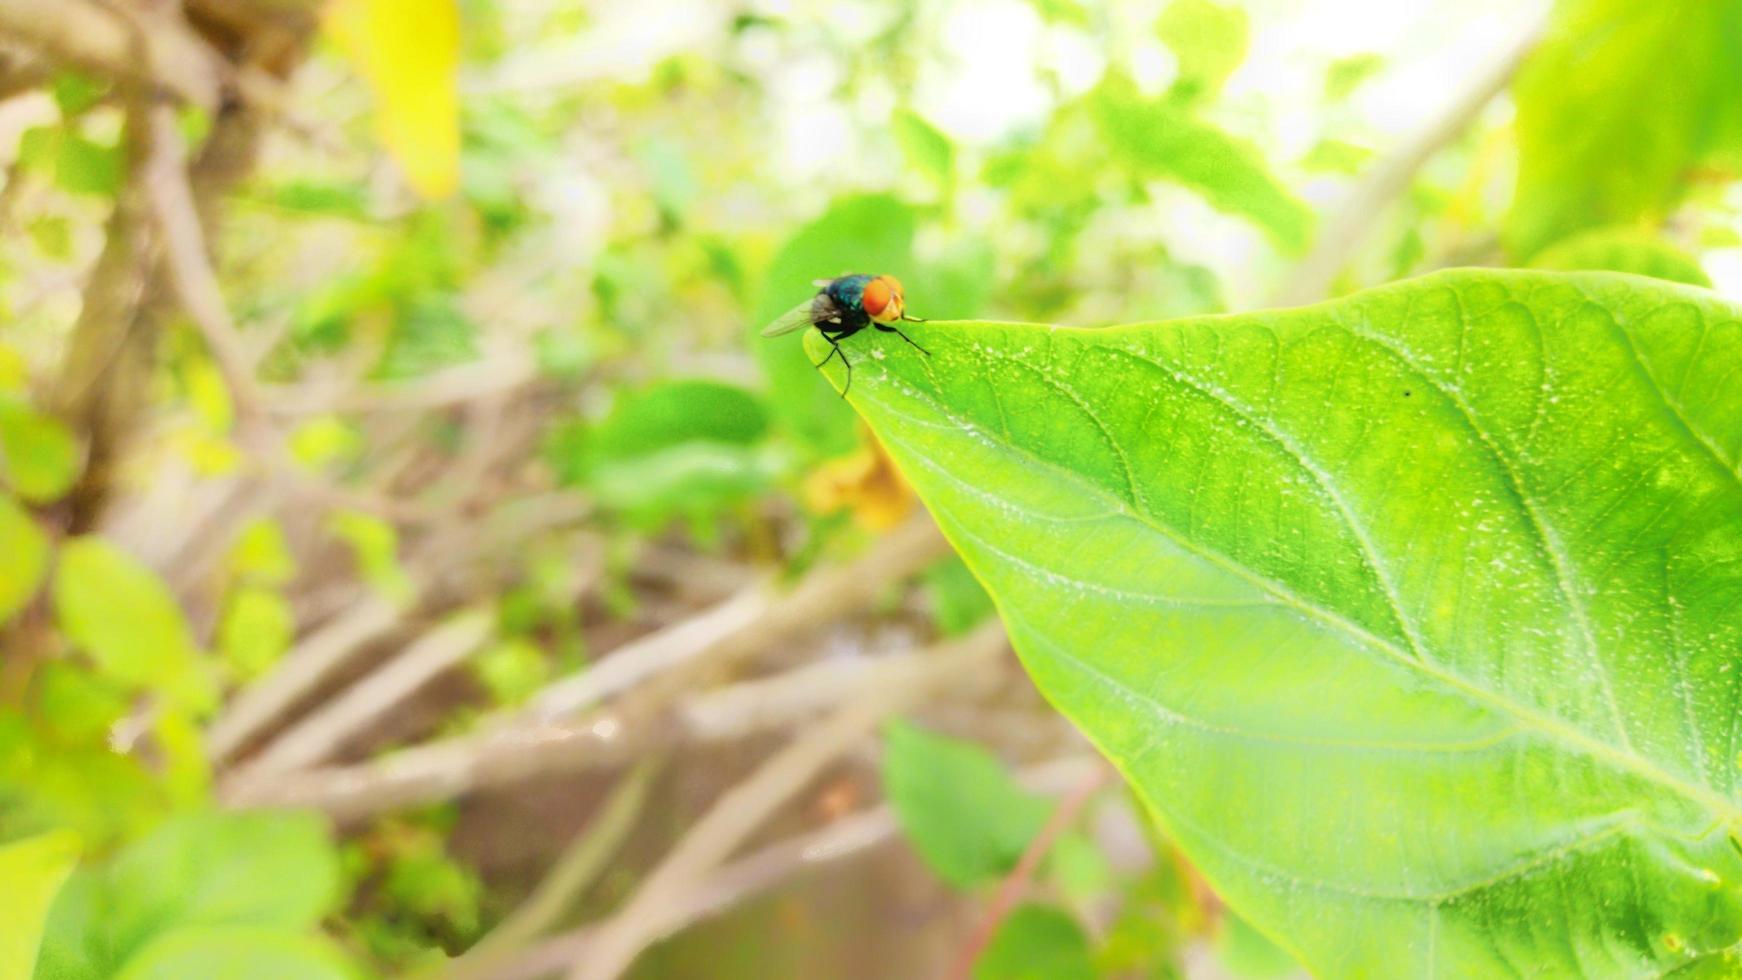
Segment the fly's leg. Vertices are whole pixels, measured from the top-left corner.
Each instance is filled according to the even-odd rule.
[[[821,362],[815,362],[813,366],[819,369],[838,355],[846,369],[847,375],[845,384],[840,395],[844,400],[851,385],[852,370],[851,363],[839,345],[837,340],[825,334],[823,338],[831,344],[831,350]]]
[[[910,345],[924,354],[929,357],[930,352],[915,342],[896,327],[880,323],[874,323],[875,328],[883,332],[889,332],[894,333],[899,336]]]

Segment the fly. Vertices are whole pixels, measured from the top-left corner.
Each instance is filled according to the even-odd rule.
[[[851,364],[839,342],[870,326],[880,331],[894,333],[923,354],[930,354],[894,325],[900,321],[925,322],[906,314],[902,284],[893,276],[852,274],[830,279],[815,280],[812,284],[820,287],[816,295],[775,320],[762,330],[762,337],[772,337],[815,326],[832,347],[831,352],[813,366],[820,368],[838,354],[847,370],[847,380],[840,395],[844,398],[851,385]]]

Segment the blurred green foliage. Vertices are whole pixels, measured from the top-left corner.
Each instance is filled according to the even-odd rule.
[[[959,889],[985,883],[1010,870],[1046,820],[1051,804],[1020,789],[993,756],[976,745],[937,736],[913,724],[897,721],[886,728],[883,785],[910,841],[936,874]]]
[[[1460,78],[1403,91],[1442,39],[1328,44],[1283,5],[1215,0],[1002,0],[977,7],[914,0],[847,11],[806,3],[696,15],[692,29],[625,44],[610,11],[572,4],[341,0],[259,145],[259,165],[221,202],[211,243],[224,293],[264,382],[278,390],[372,394],[285,415],[284,459],[262,459],[216,364],[185,317],[169,315],[130,459],[92,484],[112,448],[62,407],[80,296],[130,172],[124,86],[82,71],[55,71],[11,132],[14,160],[0,206],[0,404],[0,878],[19,885],[1,898],[0,973],[34,953],[25,927],[79,849],[84,863],[60,895],[38,976],[337,976],[434,964],[486,932],[504,897],[452,848],[452,809],[376,821],[337,838],[308,819],[216,815],[206,728],[228,700],[267,677],[325,615],[335,577],[420,615],[469,587],[496,616],[496,633],[464,662],[471,699],[430,722],[439,731],[467,731],[482,710],[522,704],[540,689],[652,615],[633,560],[650,547],[792,568],[851,555],[911,507],[911,495],[794,337],[763,341],[760,326],[813,295],[812,281],[855,270],[897,275],[916,316],[1097,324],[1254,309],[1315,244],[1327,209],[1375,171]],[[1742,157],[1742,0],[1673,4],[1564,0],[1512,90],[1517,119],[1496,111],[1437,150],[1342,263],[1338,292],[1463,263],[1613,269],[1703,286],[1734,266]],[[1082,825],[1061,837],[1040,873],[1045,901],[1007,919],[979,968],[981,976],[1176,975],[1191,943],[1211,942],[1234,974],[1265,977],[1288,961],[1235,917],[1212,918],[1169,841],[1150,840],[1156,863],[1134,876]],[[901,723],[887,732],[884,782],[907,839],[941,882],[973,893],[1006,874],[1049,811],[985,747]],[[602,567],[583,569],[577,539],[553,534],[492,558],[489,585],[417,545],[429,507],[487,537],[549,498],[583,499]],[[289,504],[239,525],[203,562],[185,540],[140,543],[138,526],[173,528],[209,484],[278,473]],[[484,438],[534,447],[512,473],[490,466],[466,427],[490,409],[444,399],[449,386],[517,370],[534,379],[532,432],[505,425]],[[990,597],[958,558],[918,575],[922,628],[959,636],[994,614]],[[152,507],[126,531],[76,526],[70,517],[94,494]],[[175,127],[195,160],[210,147],[214,115],[180,107]],[[370,478],[398,467],[408,476],[368,491]],[[597,597],[575,600],[597,570]]]

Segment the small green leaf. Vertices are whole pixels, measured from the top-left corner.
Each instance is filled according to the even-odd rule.
[[[1054,907],[1030,903],[1016,907],[1003,922],[974,966],[973,980],[1095,980],[1097,975],[1087,938],[1074,916]]]
[[[847,343],[860,362],[850,397],[993,598],[1038,688],[1104,751],[1227,903],[1318,975],[1492,976],[1519,962],[1550,975],[1659,975],[1742,942],[1742,858],[1727,827],[1742,826],[1742,769],[1732,742],[1742,625],[1742,308],[1694,287],[1605,273],[1462,270],[1415,279],[1314,307],[1086,330],[983,322],[914,324],[930,359],[869,333]]]
[[[228,565],[231,573],[241,580],[251,584],[273,586],[284,585],[296,576],[297,564],[291,553],[280,522],[269,518],[260,518],[249,523],[238,534],[228,556]]]
[[[1128,82],[1115,81],[1103,85],[1091,98],[1091,105],[1104,139],[1119,158],[1139,176],[1170,179],[1196,191],[1218,210],[1251,220],[1266,231],[1280,248],[1294,254],[1306,248],[1314,218],[1310,209],[1279,182],[1256,148],[1197,118],[1170,101],[1142,98]]]
[[[362,451],[363,441],[355,426],[335,415],[321,415],[308,419],[293,431],[288,441],[291,456],[306,469],[319,470],[354,459]]]
[[[1709,288],[1713,284],[1697,259],[1659,237],[1633,229],[1618,229],[1597,229],[1563,239],[1537,255],[1529,264],[1535,268],[1575,271],[1587,270],[1624,272]]]
[[[543,650],[531,641],[516,638],[502,641],[485,648],[476,655],[472,663],[474,674],[490,692],[495,703],[502,705],[520,704],[543,686],[551,676],[551,665]]]
[[[268,588],[250,586],[239,589],[230,597],[219,625],[217,647],[225,662],[242,678],[256,678],[269,670],[289,648],[295,633],[294,614],[287,600],[278,591]]]
[[[11,498],[0,494],[0,628],[4,625],[36,595],[47,569],[50,547],[48,539],[29,514]]]
[[[908,109],[900,109],[895,112],[890,121],[891,131],[911,166],[926,176],[934,185],[947,192],[954,183],[955,154],[953,145],[947,136],[918,114]]]
[[[342,511],[332,515],[328,522],[329,530],[350,546],[360,577],[384,597],[401,605],[409,603],[415,596],[416,589],[398,556],[398,532],[394,525],[376,516],[354,511]]]
[[[271,186],[265,191],[267,200],[278,207],[307,214],[361,220],[368,218],[368,191],[362,184],[307,180],[289,180]]]
[[[1249,40],[1248,18],[1244,9],[1207,0],[1171,0],[1157,23],[1157,33],[1174,53],[1178,64],[1176,91],[1191,99],[1214,96],[1245,58]]]
[[[258,949],[298,941],[332,910],[340,896],[338,859],[321,821],[308,814],[191,812],[177,816],[123,850],[106,866],[79,874],[54,906],[43,947],[39,977],[67,980],[139,975],[144,976],[276,976],[281,974],[187,968],[188,961],[179,952],[172,958],[162,949],[185,950],[197,944],[192,936],[210,938],[214,931],[241,930]],[[160,972],[165,960],[177,964],[183,972]]]
[[[768,487],[773,468],[758,447],[768,430],[769,416],[760,399],[745,389],[713,381],[683,380],[661,384],[623,397],[608,415],[593,426],[575,420],[558,425],[547,440],[544,454],[563,482],[586,486],[606,509],[630,513],[656,524],[675,514],[705,514],[744,500]]]
[[[98,104],[111,88],[108,82],[80,72],[65,71],[56,75],[51,86],[51,94],[63,117],[70,118],[78,115]]]
[[[76,863],[79,847],[78,837],[70,832],[57,831],[0,846],[0,922],[0,978],[21,980],[32,975],[44,926],[55,897]]]
[[[1046,857],[1046,865],[1049,878],[1055,882],[1065,896],[1077,903],[1088,903],[1105,896],[1114,885],[1115,875],[1112,866],[1094,841],[1080,833],[1062,833],[1053,844]]]
[[[1314,145],[1300,161],[1301,168],[1305,170],[1350,175],[1358,174],[1374,157],[1374,151],[1365,147],[1339,140],[1325,139]]]
[[[969,888],[1008,872],[1045,821],[1052,805],[1023,791],[994,757],[977,745],[936,735],[900,720],[886,728],[883,773],[885,791],[910,842],[939,878],[958,888]]]
[[[1329,102],[1338,102],[1348,98],[1367,81],[1385,68],[1385,57],[1375,53],[1362,53],[1341,58],[1333,62],[1327,70],[1324,86],[1325,99]]]
[[[65,425],[53,417],[36,412],[20,401],[0,395],[0,472],[20,497],[30,502],[45,503],[58,499],[73,485],[82,467],[81,451],[77,442]]]
[[[58,621],[69,639],[87,654],[113,679],[140,689],[154,690],[189,709],[209,708],[215,695],[182,610],[162,580],[142,563],[99,537],[72,538],[61,547],[53,587],[53,601]]]
[[[948,637],[965,634],[993,612],[993,603],[983,587],[964,563],[958,557],[952,556],[935,563],[925,574],[926,589],[939,630]]]

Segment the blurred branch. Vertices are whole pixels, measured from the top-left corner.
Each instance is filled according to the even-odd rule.
[[[623,648],[588,671],[550,685],[529,703],[526,714],[542,722],[581,711],[654,675],[692,664],[720,668],[760,652],[774,643],[822,623],[830,622],[870,605],[891,584],[914,573],[948,553],[948,546],[929,517],[921,514],[883,537],[862,557],[846,565],[815,570],[787,594],[777,594],[765,586],[754,586],[692,619],[653,634]]]
[[[529,897],[484,938],[440,973],[449,980],[471,980],[489,975],[519,949],[554,925],[600,874],[634,828],[648,796],[649,787],[666,760],[659,754],[644,759],[619,781],[594,818],[557,859],[550,873],[540,882]]]
[[[720,914],[783,883],[801,873],[852,858],[892,840],[900,828],[892,809],[885,803],[833,821],[816,830],[776,842],[718,869],[683,897],[667,906],[665,930],[668,935],[706,918]],[[590,924],[544,941],[489,975],[492,980],[536,980],[564,969],[586,955],[598,932],[598,926]],[[1098,755],[1071,755],[1027,768],[1017,774],[1018,781],[1029,791],[1058,796],[1081,784],[1089,771],[1106,769]]]
[[[440,409],[511,391],[536,378],[536,366],[530,354],[506,354],[487,361],[446,369],[409,381],[360,385],[350,382],[274,386],[266,390],[266,409],[277,414],[300,415],[330,412],[386,412]]]
[[[359,648],[385,635],[399,622],[402,612],[395,603],[371,593],[303,640],[282,658],[273,672],[232,700],[208,731],[206,743],[209,757],[216,763],[231,758],[321,684]]]
[[[619,648],[578,677],[556,682],[519,715],[485,730],[407,749],[358,765],[279,774],[267,779],[234,778],[221,789],[226,805],[242,807],[287,806],[320,808],[338,819],[353,819],[384,810],[448,798],[486,786],[499,785],[541,774],[620,763],[634,733],[657,729],[668,739],[676,735],[664,708],[694,687],[691,671],[722,668],[803,631],[869,606],[890,584],[916,572],[946,552],[948,546],[927,517],[898,528],[852,564],[815,570],[784,597],[762,587],[733,597],[689,619]],[[550,722],[650,679],[658,679],[658,686],[635,691],[639,705],[563,725]]]
[[[259,398],[254,380],[252,361],[238,335],[211,264],[200,219],[188,179],[186,151],[173,107],[158,105],[149,109],[151,151],[141,176],[144,191],[162,240],[168,281],[184,310],[196,325],[227,384],[237,412],[246,422],[257,412]]]
[[[1060,836],[1072,825],[1091,797],[1112,779],[1112,771],[1104,764],[1100,764],[1087,774],[1054,809],[1047,821],[1024,850],[1016,866],[1002,881],[983,918],[948,975],[953,980],[972,980],[974,964],[996,933],[999,926],[1028,889],[1040,863]]]
[[[317,806],[342,819],[544,774],[621,766],[646,753],[682,746],[692,749],[795,725],[841,702],[885,675],[909,669],[923,651],[877,658],[812,663],[770,678],[751,681],[688,697],[666,716],[636,721],[622,711],[598,712],[575,724],[519,728],[407,750],[362,765],[290,772],[259,780],[240,773],[225,788],[225,799],[234,806]],[[995,683],[1000,675],[991,671],[973,678],[974,685]]]
[[[1487,107],[1509,84],[1541,37],[1546,22],[1539,17],[1504,54],[1471,79],[1437,119],[1391,155],[1379,162],[1356,184],[1324,224],[1311,251],[1271,295],[1270,306],[1288,306],[1317,302],[1327,297],[1336,278],[1377,225],[1385,210],[1408,189],[1417,172],[1436,154],[1467,130]]]
[[[166,5],[166,12],[148,17],[143,10],[125,15],[86,0],[0,0],[0,32],[44,53],[57,62],[72,63],[94,73],[173,93],[177,98],[210,110],[218,104],[221,64],[210,48],[173,12],[179,5]],[[136,21],[144,36],[138,39],[128,19]]]
[[[1002,627],[993,621],[964,639],[930,651],[909,670],[862,688],[861,695],[812,728],[796,733],[791,742],[718,800],[645,879],[623,909],[600,926],[595,938],[570,974],[572,980],[613,980],[629,967],[645,947],[670,932],[670,909],[701,885],[710,871],[728,857],[766,818],[807,785],[826,766],[859,741],[886,717],[916,702],[957,673],[980,666],[1006,649]]]
[[[494,610],[487,607],[470,609],[453,616],[412,643],[392,659],[316,711],[308,715],[265,748],[244,770],[243,778],[268,779],[279,773],[323,762],[377,719],[384,717],[437,676],[459,664],[487,640],[495,627]]]

